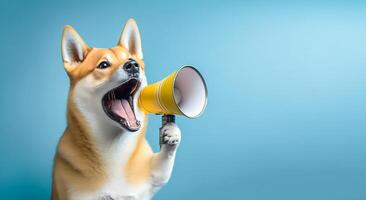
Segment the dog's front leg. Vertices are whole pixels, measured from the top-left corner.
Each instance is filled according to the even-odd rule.
[[[167,183],[171,175],[174,163],[176,151],[179,144],[181,140],[181,134],[180,130],[175,123],[168,123],[160,129],[160,145],[161,147],[160,152],[155,154],[152,160],[152,170],[153,192],[157,191],[162,186]]]

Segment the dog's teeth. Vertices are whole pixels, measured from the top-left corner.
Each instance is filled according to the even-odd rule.
[[[137,120],[136,123],[138,127],[140,125],[140,121]]]
[[[136,90],[137,86],[135,85],[133,89],[131,90],[130,94],[131,94]]]
[[[127,124],[130,128],[130,122],[128,121],[126,121]]]
[[[112,91],[112,99],[115,100],[116,99],[114,91]]]

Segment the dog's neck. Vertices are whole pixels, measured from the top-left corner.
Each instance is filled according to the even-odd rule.
[[[111,147],[116,145],[120,146],[124,139],[132,139],[142,133],[143,128],[147,123],[143,113],[137,111],[139,116],[141,119],[141,129],[135,132],[130,132],[125,130],[118,126],[111,120],[108,117],[104,112],[103,108],[99,105],[98,98],[92,98],[83,94],[82,90],[75,89],[70,91],[69,95],[68,104],[67,116],[68,122],[68,126],[72,132],[74,128],[75,129],[81,129],[73,132],[82,131],[89,135],[94,142],[103,150],[107,150]]]
[[[95,163],[96,166],[100,166],[109,180],[113,180],[116,177],[123,177],[121,167],[126,165],[129,160],[130,156],[135,150],[137,145],[140,141],[145,139],[145,128],[147,124],[147,120],[145,117],[141,122],[141,129],[135,132],[128,132],[104,122],[97,113],[86,112],[78,107],[78,105],[73,101],[69,99],[67,115],[68,123],[67,129],[69,134],[73,135],[74,141],[76,141],[75,147],[85,154],[85,158],[93,158],[92,163]]]

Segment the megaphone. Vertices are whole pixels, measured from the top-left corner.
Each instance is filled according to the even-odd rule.
[[[163,125],[168,122],[174,122],[174,115],[183,115],[189,118],[196,118],[202,114],[207,104],[207,89],[206,84],[202,76],[198,70],[191,66],[184,66],[172,73],[162,80],[147,86],[141,91],[138,103],[141,109],[147,113],[162,114],[163,116]]]

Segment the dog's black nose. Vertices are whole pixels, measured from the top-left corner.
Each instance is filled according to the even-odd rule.
[[[136,77],[140,76],[139,75],[139,68],[140,68],[138,63],[135,60],[131,59],[123,65],[123,69],[130,75]]]

